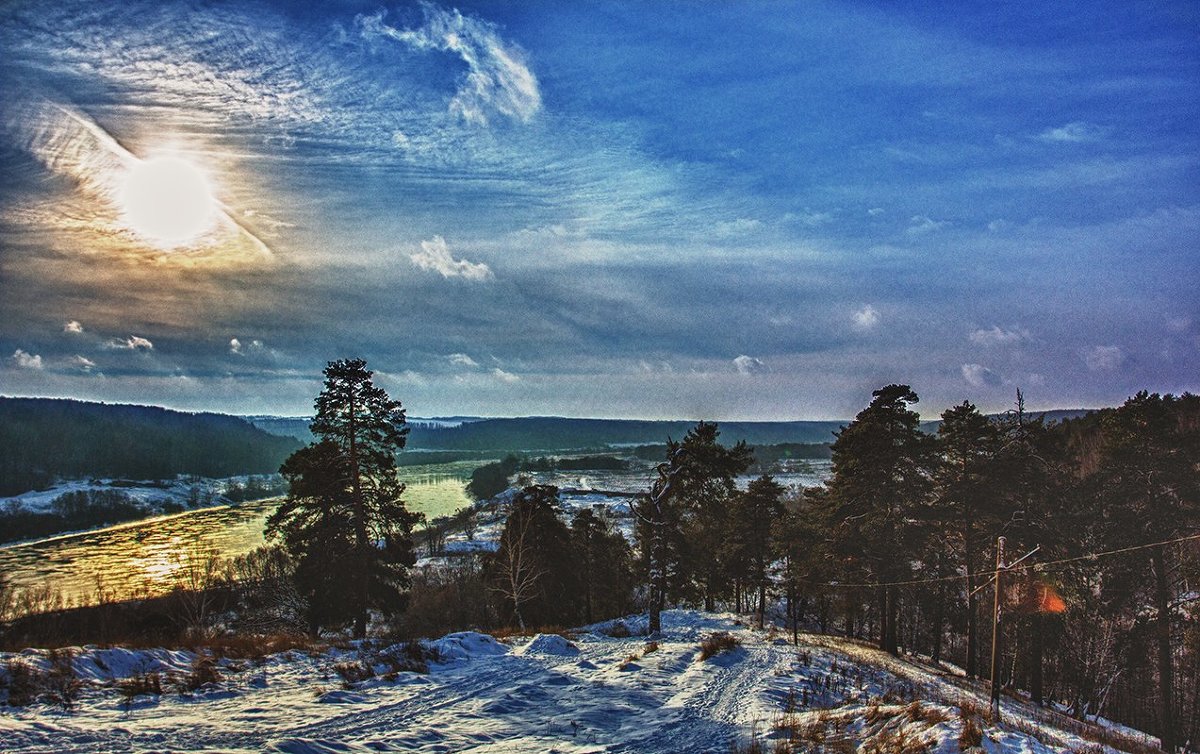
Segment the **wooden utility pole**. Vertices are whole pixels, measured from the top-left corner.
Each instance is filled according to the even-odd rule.
[[[1005,567],[1004,558],[1004,551],[1006,540],[1003,535],[997,538],[996,555],[996,567],[994,575],[994,598],[990,679],[991,703],[991,713],[993,725],[1000,722],[1000,685],[999,681],[1000,667],[1000,620],[1001,616],[1002,572]]]

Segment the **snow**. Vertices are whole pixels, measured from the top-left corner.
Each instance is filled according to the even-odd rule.
[[[588,626],[567,638],[553,633],[502,641],[478,632],[454,633],[424,644],[436,654],[429,673],[385,673],[352,684],[341,680],[337,665],[383,658],[390,652],[364,644],[312,653],[286,652],[256,662],[220,660],[220,682],[185,695],[172,691],[126,703],[114,682],[139,672],[186,673],[198,656],[187,651],[78,648],[72,663],[85,686],[71,711],[44,702],[21,708],[0,707],[0,747],[13,752],[171,751],[276,752],[690,752],[725,751],[754,733],[767,744],[791,731],[821,730],[827,741],[880,744],[898,737],[928,743],[932,752],[956,752],[964,723],[958,707],[968,702],[986,707],[985,692],[939,670],[889,657],[855,641],[803,634],[799,648],[788,645],[781,634],[753,629],[732,615],[673,610],[663,613],[664,634],[651,645],[639,634],[644,615]],[[1089,744],[1075,735],[1034,721],[1032,708],[1006,698],[1002,725],[982,724],[983,751],[1001,754],[1054,754]],[[729,631],[741,644],[736,649],[701,662],[700,641],[715,631]],[[0,655],[0,669],[18,658],[48,670],[52,660],[45,651],[29,650],[18,655]]]
[[[278,483],[278,475],[243,475],[225,478],[205,478],[181,474],[170,480],[151,480],[87,479],[63,481],[45,490],[29,491],[12,497],[0,497],[0,510],[16,507],[32,512],[49,512],[55,499],[69,492],[112,491],[125,495],[130,501],[152,509],[162,510],[163,504],[169,503],[188,508],[193,501],[200,507],[230,503],[223,496],[236,485],[244,487],[252,477],[267,483]]]

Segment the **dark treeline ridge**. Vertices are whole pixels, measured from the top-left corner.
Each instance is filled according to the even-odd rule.
[[[588,419],[550,417],[526,417],[522,418],[489,419],[466,423],[455,427],[413,428],[409,436],[409,447],[466,450],[532,451],[541,450],[594,450],[616,445],[631,445],[654,443],[666,437],[682,437],[692,426],[692,422]],[[744,440],[753,445],[788,443],[827,443],[833,440],[833,434],[843,422],[730,422],[723,424],[723,435],[730,441]]]
[[[991,680],[993,587],[1000,536],[1006,539],[1004,563],[1037,551],[1001,576],[997,685],[1043,704],[1057,701],[1080,718],[1098,714],[1161,736],[1166,750],[1200,743],[1200,602],[1195,587],[1200,567],[1200,397],[1139,393],[1121,406],[1055,423],[1024,413],[1019,395],[1014,412],[988,418],[967,401],[946,411],[931,434],[910,406],[919,399],[907,385],[891,385],[874,392],[871,404],[841,431],[831,448],[832,474],[826,485],[788,491],[764,475],[739,492],[731,483],[753,463],[750,447],[718,445],[715,425],[700,424],[681,441],[668,444],[659,478],[638,504],[637,555],[646,579],[652,628],[657,610],[672,604],[728,605],[761,614],[774,603],[793,631],[802,626],[872,640],[893,654],[915,653],[958,665],[971,677]]]
[[[140,479],[169,478],[181,473],[212,477],[277,472],[281,462],[300,445],[297,440],[270,434],[238,418],[221,414],[179,412],[157,407],[97,403],[71,400],[0,397],[0,495],[12,495],[46,486],[59,478],[116,477]]]

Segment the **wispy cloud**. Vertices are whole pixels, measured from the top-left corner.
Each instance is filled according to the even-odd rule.
[[[975,363],[970,363],[961,365],[961,372],[964,379],[970,386],[978,388],[988,386],[997,386],[1003,383],[1001,376],[992,370],[982,365]]]
[[[909,235],[918,235],[930,233],[943,229],[949,225],[949,221],[942,221],[934,220],[927,216],[923,215],[914,215],[910,220],[910,224],[906,231]]]
[[[456,9],[447,10],[430,3],[422,3],[425,25],[415,29],[397,29],[384,23],[385,12],[357,16],[356,22],[363,37],[369,40],[384,38],[395,40],[420,51],[434,50],[456,54],[469,68],[449,104],[449,111],[469,123],[487,125],[492,114],[499,114],[516,121],[529,122],[541,108],[542,103],[538,80],[530,68],[523,50],[501,38],[496,25],[472,16],[465,16]]]
[[[468,355],[463,353],[455,353],[449,355],[447,358],[452,365],[465,367],[474,369],[479,367],[479,364],[472,358]]]
[[[72,320],[65,323],[63,327],[63,332],[73,334],[81,334],[85,331],[80,321]]]
[[[520,377],[517,375],[503,370],[497,367],[497,368],[492,369],[491,374],[498,380],[505,383],[514,383],[519,381]]]
[[[421,242],[422,251],[410,255],[411,262],[420,269],[434,271],[446,278],[459,277],[474,281],[483,281],[493,279],[494,275],[485,263],[473,263],[463,259],[454,259],[443,236],[436,236],[431,240]]]
[[[43,361],[41,355],[31,354],[21,349],[16,349],[11,358],[13,362],[18,368],[25,369],[39,370],[43,369]]]
[[[1021,328],[1005,329],[995,325],[990,328],[983,328],[972,331],[968,336],[970,341],[976,344],[985,346],[1004,345],[1010,345],[1018,343],[1029,338],[1029,332]]]
[[[1038,134],[1037,138],[1042,141],[1053,143],[1077,143],[1094,142],[1102,140],[1107,133],[1107,129],[1081,121],[1074,121],[1058,127],[1049,128]]]
[[[1094,371],[1110,371],[1120,367],[1126,359],[1126,354],[1121,347],[1113,345],[1098,345],[1084,351],[1082,357],[1088,369]]]
[[[69,362],[76,368],[86,372],[89,372],[96,367],[96,362],[88,358],[81,355],[74,355]]]
[[[107,341],[103,346],[109,349],[116,350],[145,351],[149,351],[154,349],[154,344],[148,339],[144,337],[136,335],[132,335],[127,338],[114,338]]]
[[[738,373],[744,375],[751,375],[760,373],[765,370],[765,366],[764,362],[757,358],[746,355],[740,355],[733,359],[733,363]]]
[[[880,315],[876,308],[870,304],[866,304],[861,308],[854,312],[851,319],[852,325],[856,330],[865,331],[875,328],[879,323],[881,319]]]

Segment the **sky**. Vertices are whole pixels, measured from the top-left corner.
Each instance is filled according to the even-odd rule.
[[[1138,390],[1178,393],[1200,389],[1200,9],[1190,2],[1026,2],[995,4],[856,2],[541,2],[499,3],[7,1],[0,14],[0,394],[79,398],[248,414],[308,414],[328,360],[365,357],[378,382],[413,415],[522,415],[765,420],[850,418],[886,383],[911,384],[926,419],[966,399],[991,412],[1011,408],[1019,387],[1031,408],[1114,406]]]

